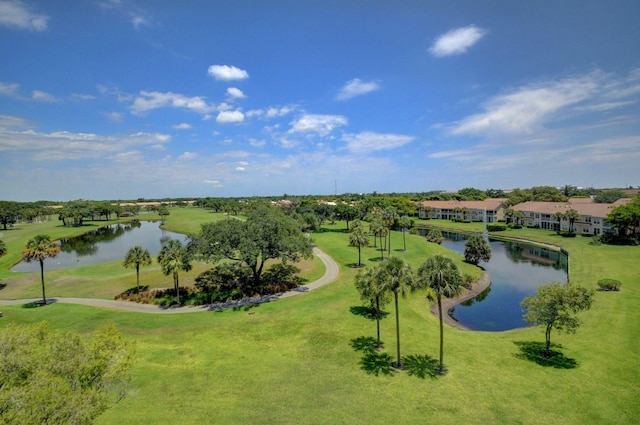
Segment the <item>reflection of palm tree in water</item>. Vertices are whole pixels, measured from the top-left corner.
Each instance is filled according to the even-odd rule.
[[[163,229],[161,229],[161,235],[160,239],[159,239],[162,245],[165,245],[170,239],[171,241],[171,236],[167,234],[167,231]]]
[[[109,242],[117,238],[127,232],[141,226],[140,222],[132,222],[125,225],[118,224],[116,225],[106,226],[76,237],[61,240],[60,248],[62,252],[69,253],[75,252],[78,257],[96,255],[99,249],[96,243],[103,242]]]

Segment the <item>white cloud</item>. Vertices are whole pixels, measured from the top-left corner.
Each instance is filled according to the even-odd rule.
[[[228,96],[233,99],[239,99],[246,98],[246,96],[240,89],[233,87],[228,87],[227,92]]]
[[[242,172],[246,170],[246,168],[244,167],[239,166],[234,169],[237,171]]]
[[[123,115],[122,117],[122,113],[118,112],[109,112],[102,114],[105,116],[111,121],[114,122],[118,122],[122,121]]]
[[[187,130],[192,128],[192,126],[190,124],[186,123],[181,123],[179,124],[173,125],[172,128],[178,130]]]
[[[395,149],[413,141],[415,138],[412,136],[396,134],[384,134],[372,132],[362,132],[357,134],[344,134],[341,140],[347,143],[347,149],[353,153],[369,153],[373,151]]]
[[[436,39],[434,43],[428,50],[436,57],[440,57],[465,53],[468,49],[479,41],[486,33],[486,31],[473,25],[455,29],[453,29]]]
[[[57,98],[54,96],[50,94],[43,91],[35,90],[33,91],[32,92],[32,99],[37,101],[48,102],[56,102]]]
[[[125,2],[121,0],[107,0],[98,3],[103,9],[115,11],[129,20],[136,30],[138,30],[143,26],[150,26],[151,23],[145,11],[130,2]]]
[[[26,5],[22,1],[16,0],[11,1],[0,1],[0,25],[22,29],[25,29],[37,31],[43,31],[47,29],[47,23],[50,17],[42,14],[35,13]]]
[[[508,133],[528,133],[541,127],[544,122],[566,106],[574,105],[591,97],[596,93],[600,76],[597,72],[586,76],[530,85],[515,89],[511,92],[493,97],[484,106],[485,112],[472,115],[455,124],[451,130],[451,134]]]
[[[179,156],[178,159],[178,160],[185,161],[191,160],[197,158],[198,155],[196,153],[190,152],[185,152]]]
[[[250,77],[247,71],[238,68],[234,66],[222,65],[211,65],[208,69],[208,74],[217,80],[227,81],[238,80],[242,80]]]
[[[259,140],[254,138],[250,138],[249,140],[249,144],[254,147],[258,148],[262,147],[267,143],[263,140]]]
[[[339,115],[306,114],[298,119],[291,122],[290,124],[292,127],[289,131],[290,133],[311,132],[315,132],[322,136],[325,136],[332,132],[336,128],[347,125],[348,121],[346,117]]]
[[[205,99],[199,96],[191,97],[176,93],[168,92],[164,93],[160,92],[155,92],[141,91],[139,96],[135,98],[134,102],[130,107],[133,114],[139,114],[151,110],[165,107],[182,108],[188,109],[201,114],[204,114],[215,109],[214,105],[208,105]]]
[[[268,108],[266,112],[266,116],[269,118],[280,117],[284,116],[290,113],[294,110],[294,108],[287,106],[283,106],[285,107],[272,107]]]
[[[96,96],[87,94],[75,93],[74,92],[71,96],[72,99],[77,100],[92,100],[96,99]]]
[[[4,83],[0,82],[0,94],[2,95],[19,98],[20,97],[19,93],[19,89],[20,85],[17,83]]]
[[[346,85],[342,87],[336,97],[336,100],[345,100],[350,99],[354,97],[366,94],[379,89],[380,85],[376,81],[364,82],[357,78],[346,83]]]
[[[29,127],[31,124],[26,120],[22,118],[8,115],[0,114],[0,129],[18,128],[22,128]]]
[[[212,187],[220,188],[224,187],[222,183],[218,180],[204,180],[204,183],[207,184],[214,186]]]
[[[230,123],[236,123],[244,121],[245,116],[241,111],[235,110],[237,111],[222,111],[217,115],[216,121],[223,124]]]

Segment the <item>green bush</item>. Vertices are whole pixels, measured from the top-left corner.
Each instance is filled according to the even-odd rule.
[[[490,231],[504,231],[508,228],[507,227],[505,224],[497,223],[490,223],[488,224],[487,225],[487,230]]]
[[[605,278],[598,280],[598,282],[599,290],[604,291],[619,291],[620,289],[621,283],[619,280],[607,278]]]

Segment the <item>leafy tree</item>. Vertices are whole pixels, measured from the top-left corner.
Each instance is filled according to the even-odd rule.
[[[443,337],[443,322],[442,297],[452,297],[461,293],[464,289],[463,276],[453,260],[440,254],[437,254],[428,258],[419,268],[417,272],[416,288],[420,288],[427,289],[428,298],[437,300],[439,317],[440,335],[439,372],[444,374],[446,371],[443,361],[443,346],[444,342]]]
[[[62,333],[49,331],[46,321],[38,324],[28,326],[11,323],[0,330],[0,380],[2,387],[0,394],[0,422],[4,424],[65,424],[83,425],[91,423],[113,403],[121,400],[130,381],[129,371],[132,364],[134,349],[131,343],[124,341],[114,325],[108,325],[95,330],[90,338],[81,338],[78,334],[70,332]]]
[[[346,228],[349,229],[349,222],[354,220],[359,217],[359,211],[352,206],[345,203],[339,203],[336,207],[336,214],[339,219],[346,221]]]
[[[507,196],[503,190],[499,189],[489,189],[485,191],[486,196],[490,198],[506,198]]]
[[[158,214],[161,218],[161,221],[163,225],[166,221],[166,217],[170,215],[170,213],[167,207],[162,205],[163,206],[159,206],[157,210]]]
[[[575,284],[560,285],[557,281],[538,287],[535,296],[528,296],[520,303],[524,313],[523,317],[529,324],[537,326],[544,326],[546,343],[543,355],[550,356],[551,331],[556,328],[559,332],[574,333],[581,323],[575,314],[591,307],[594,291]]]
[[[361,267],[361,248],[368,246],[370,241],[361,221],[353,221],[351,227],[349,239],[349,245],[352,246],[357,247],[358,251],[358,267]]]
[[[398,224],[400,227],[402,231],[403,239],[403,251],[407,251],[406,246],[406,231],[410,228],[412,223],[411,219],[407,216],[406,215],[401,217],[398,220]]]
[[[359,271],[355,278],[355,286],[359,293],[362,300],[370,305],[376,320],[377,330],[377,349],[382,347],[380,336],[380,321],[383,316],[383,308],[389,301],[388,294],[380,284],[379,279],[379,267],[367,268]]]
[[[140,266],[143,266],[152,264],[152,260],[149,251],[140,246],[136,246],[128,250],[123,265],[126,268],[136,268],[136,289],[139,294],[140,289],[139,282],[139,272]]]
[[[168,275],[172,274],[174,283],[174,291],[175,289],[178,304],[180,303],[179,294],[179,271],[189,272],[192,267],[190,262],[191,260],[187,247],[182,245],[182,243],[178,240],[169,240],[166,245],[163,246],[158,256],[158,261],[164,275]]]
[[[480,261],[488,262],[491,258],[491,247],[485,238],[479,235],[472,235],[466,242],[464,252],[465,261],[474,265],[478,265]]]
[[[531,188],[532,200],[542,202],[565,202],[568,198],[558,189],[554,187],[550,186],[539,186]]]
[[[469,187],[458,190],[457,194],[458,194],[461,200],[476,200],[481,201],[487,198],[487,194],[485,192],[475,188]]]
[[[25,250],[22,253],[22,259],[28,263],[36,260],[39,262],[41,271],[42,301],[43,305],[46,305],[45,285],[44,276],[44,261],[48,258],[56,257],[60,251],[60,247],[56,242],[52,242],[50,237],[47,235],[36,235],[35,237],[27,241]]]
[[[396,323],[396,336],[397,360],[394,366],[400,368],[403,366],[401,361],[400,352],[400,335],[399,318],[398,295],[405,296],[408,288],[413,287],[413,271],[410,266],[403,261],[400,257],[391,257],[379,268],[378,279],[380,289],[384,292],[392,292],[394,296]]]
[[[617,230],[619,236],[634,235],[640,233],[640,193],[629,202],[627,204],[614,207],[608,215],[607,214],[606,222],[610,223],[613,228]]]
[[[619,199],[628,197],[622,190],[614,189],[616,190],[610,190],[602,191],[595,196],[594,201],[597,203],[613,203]]]
[[[293,218],[285,216],[282,211],[267,205],[261,205],[248,212],[246,221],[235,219],[228,219],[212,223],[202,224],[200,234],[193,238],[190,244],[192,250],[201,256],[204,260],[216,262],[223,259],[227,259],[239,262],[247,266],[252,272],[254,285],[259,289],[261,282],[261,276],[266,261],[279,258],[282,262],[291,261],[295,262],[303,258],[311,258],[312,254],[311,245],[300,230],[297,222]]]
[[[0,257],[6,254],[7,252],[7,248],[5,243],[3,242],[5,241],[0,240]]]
[[[0,201],[0,224],[4,225],[4,230],[7,230],[7,226],[16,222],[17,218],[20,214],[21,207],[19,203],[11,201]]]
[[[564,215],[564,216],[569,222],[569,232],[572,233],[574,232],[574,226],[573,226],[575,222],[580,216],[580,215],[577,211],[573,209],[568,209]]]

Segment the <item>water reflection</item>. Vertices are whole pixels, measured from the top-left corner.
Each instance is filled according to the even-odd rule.
[[[157,255],[167,240],[176,239],[186,244],[188,238],[184,235],[167,231],[159,228],[159,223],[143,221],[112,225],[97,229],[77,237],[60,240],[61,253],[56,257],[46,260],[45,268],[49,270],[101,263],[110,261],[123,260],[128,250],[134,246],[139,245],[148,250],[152,256]],[[39,264],[35,262],[30,263],[22,262],[14,266],[11,271],[39,271]]]
[[[462,324],[472,329],[494,331],[511,329],[527,325],[522,318],[520,303],[526,296],[533,295],[540,285],[553,281],[566,283],[568,258],[563,253],[548,248],[520,242],[500,241],[489,239],[492,250],[492,257],[489,262],[480,264],[491,276],[490,290],[484,292],[474,299],[456,306],[452,311],[452,316]],[[465,235],[443,231],[445,240],[441,245],[461,254],[464,254]]]

